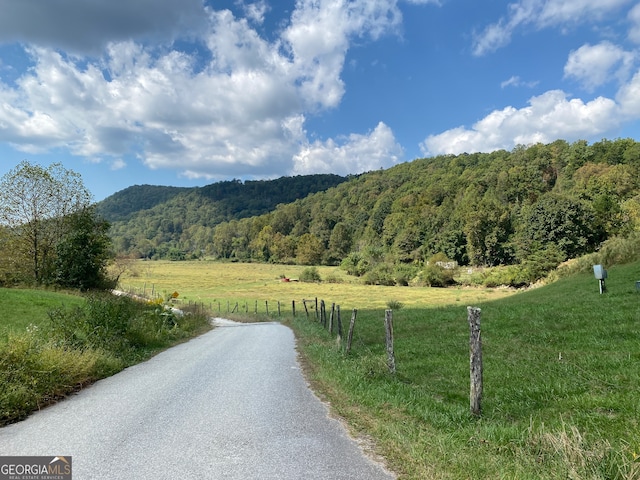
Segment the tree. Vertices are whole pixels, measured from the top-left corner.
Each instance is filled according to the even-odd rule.
[[[64,168],[61,164],[55,163],[46,168],[23,161],[14,169],[4,175],[0,181],[0,223],[8,228],[17,241],[16,245],[29,259],[28,271],[23,272],[25,278],[37,284],[50,280],[52,275],[56,244],[64,235],[64,223],[67,216],[90,206],[91,196],[83,184],[80,175]]]
[[[324,250],[321,240],[309,233],[301,236],[298,242],[297,251],[297,260],[300,264],[307,265],[318,265],[321,261]]]
[[[523,219],[520,232],[518,246],[520,251],[519,258],[527,259],[534,251],[554,245],[563,253],[563,260],[581,255],[593,250],[601,237],[596,227],[593,210],[579,200],[556,194],[546,194],[535,204],[523,210]]]
[[[65,217],[66,232],[60,242],[56,245],[55,274],[55,282],[62,287],[78,288],[82,290],[109,288],[108,279],[106,275],[106,267],[112,256],[110,251],[111,241],[108,235],[109,224],[97,217],[93,207],[89,207]]]

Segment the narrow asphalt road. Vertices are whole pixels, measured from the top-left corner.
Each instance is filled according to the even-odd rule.
[[[237,324],[222,321],[219,327],[189,342],[170,349],[145,362],[99,382],[64,401],[38,412],[22,422],[0,429],[0,455],[73,456],[73,479],[223,479],[227,480],[270,479],[344,479],[363,480],[390,479],[394,476],[366,457],[339,422],[328,417],[328,409],[308,388],[296,359],[294,337],[289,329],[278,324]]]

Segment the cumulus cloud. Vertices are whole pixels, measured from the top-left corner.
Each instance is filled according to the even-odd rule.
[[[528,26],[537,29],[577,24],[596,21],[630,3],[632,0],[521,0],[509,4],[507,14],[495,23],[487,26],[481,32],[473,34],[473,44],[472,48],[474,55],[481,56],[492,52],[509,44],[514,33],[519,28]]]
[[[610,42],[606,41],[596,45],[585,45],[570,53],[568,60],[564,68],[565,77],[574,78],[584,85],[590,92],[614,78],[621,82],[627,81],[636,54],[626,51]]]
[[[319,141],[304,145],[294,157],[294,174],[323,173],[333,173],[345,175],[351,173],[360,173],[393,166],[401,160],[403,155],[403,149],[396,141],[390,128],[381,121],[374,130],[364,135],[360,134],[353,134],[338,141],[331,139],[323,142]]]
[[[259,35],[247,18],[237,18],[228,10],[204,10],[198,0],[147,0],[122,4],[100,0],[82,3],[61,0],[55,4],[78,7],[73,21],[87,20],[90,24],[73,28],[67,19],[56,27],[44,25],[47,11],[52,24],[63,15],[46,5],[33,21],[45,29],[3,28],[9,16],[15,20],[27,18],[26,9],[37,4],[32,0],[17,2],[0,0],[0,6],[7,6],[0,21],[0,41],[22,39],[30,43],[28,50],[33,65],[11,86],[0,81],[0,139],[30,153],[60,148],[93,160],[108,159],[114,167],[123,168],[122,157],[135,155],[152,169],[179,168],[190,178],[221,178],[227,175],[267,176],[287,172],[311,172],[312,165],[321,168],[329,161],[336,170],[345,173],[394,164],[400,152],[390,129],[382,123],[366,135],[355,134],[342,139],[309,143],[303,127],[307,115],[339,105],[345,91],[341,77],[345,56],[354,38],[378,39],[381,35],[395,32],[402,18],[394,0],[356,0],[348,3],[338,0],[300,0],[280,38],[269,41]],[[181,51],[167,43],[152,47],[141,41],[120,39],[137,36],[149,38],[165,28],[169,31],[191,20],[190,12],[197,7],[206,24],[194,49]],[[262,20],[267,7],[263,1],[249,5],[253,24]],[[337,152],[344,163],[330,161],[322,156],[326,149]],[[76,52],[103,47],[100,57],[80,55]],[[72,55],[58,49],[36,46],[41,42],[70,48]],[[89,28],[95,16],[105,20],[108,25]],[[139,19],[139,8],[150,14],[150,19]],[[127,17],[118,27],[114,18]],[[64,25],[75,33],[68,36]]]
[[[618,102],[604,97],[598,97],[588,102],[578,99],[570,99],[564,91],[553,90],[531,98],[527,107],[518,109],[510,106],[503,109],[494,111],[476,123],[469,129],[461,126],[436,135],[430,135],[419,145],[425,155],[491,151],[498,149],[510,149],[520,144],[526,145],[539,142],[546,143],[561,138],[570,141],[602,134],[619,125],[623,120],[622,116],[640,118],[640,101],[634,99],[634,95],[640,93],[640,76],[628,86],[628,90],[622,90]]]

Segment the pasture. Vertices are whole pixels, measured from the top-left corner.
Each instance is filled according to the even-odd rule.
[[[210,304],[217,309],[217,302],[221,302],[224,310],[228,301],[231,305],[248,303],[253,311],[254,302],[258,300],[261,310],[267,300],[275,305],[279,300],[285,310],[290,312],[292,300],[301,305],[302,299],[317,298],[340,305],[342,309],[384,309],[389,301],[397,301],[408,307],[425,308],[447,305],[464,305],[500,299],[514,294],[515,290],[503,288],[492,289],[461,287],[445,289],[430,288],[362,285],[357,278],[348,275],[338,267],[316,267],[322,279],[321,283],[308,283],[296,281],[306,267],[301,266],[248,263],[225,263],[206,261],[173,262],[169,261],[136,261],[120,279],[119,288],[151,296],[152,292],[165,298],[176,290],[179,294],[179,300]],[[292,280],[288,282],[282,281],[283,277]]]

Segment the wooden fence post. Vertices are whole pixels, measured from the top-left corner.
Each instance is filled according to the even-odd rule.
[[[337,322],[337,335],[340,340],[341,340],[342,336],[342,324],[341,319],[340,306],[338,305],[336,306]]]
[[[305,299],[303,299],[303,304],[307,318],[308,320],[309,318],[309,312],[307,306],[307,300]]]
[[[468,314],[468,320],[470,328],[470,408],[472,415],[481,416],[481,403],[483,391],[483,365],[482,358],[481,327],[481,308],[467,306]]]
[[[315,297],[315,311],[316,321],[318,321],[319,320],[318,315],[319,314],[318,309],[318,299],[319,298]]]
[[[292,300],[292,316],[294,317],[296,316],[295,301],[296,300]]]
[[[266,300],[265,302],[266,312],[267,317],[269,314],[268,300]]]
[[[278,311],[278,317],[282,316],[281,315],[281,303],[279,300],[277,305]]]
[[[388,360],[388,367],[391,373],[394,374],[396,373],[396,368],[394,348],[393,327],[393,310],[385,310],[385,322],[386,344],[386,348]]]
[[[329,331],[331,335],[333,333],[334,325],[335,304],[336,303],[332,303],[332,305],[329,320]]]
[[[320,320],[322,324],[325,329],[327,326],[327,322],[325,304],[324,300],[321,300],[320,305]]]
[[[357,315],[357,309],[353,309],[348,332],[346,351],[346,354],[349,354],[351,349],[355,324]]]

